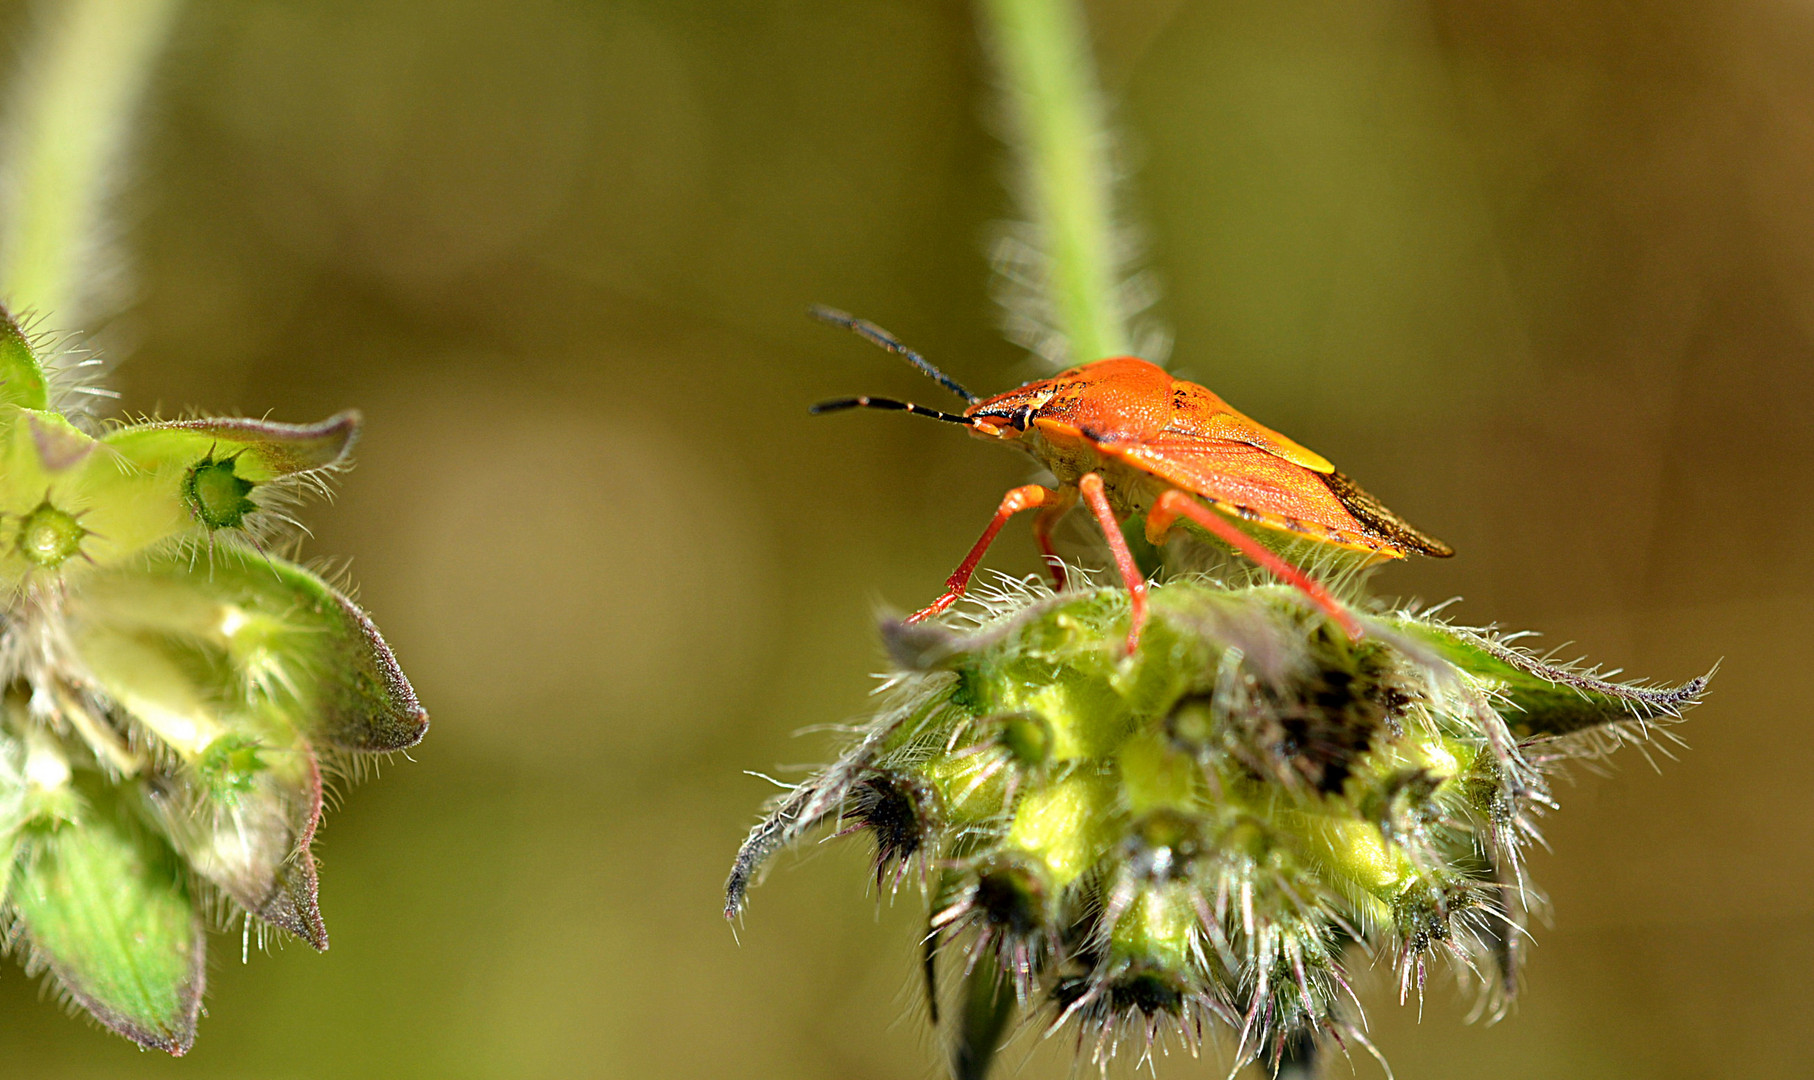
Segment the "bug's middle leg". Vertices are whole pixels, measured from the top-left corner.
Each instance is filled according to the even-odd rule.
[[[1079,479],[1078,486],[1084,500],[1096,518],[1109,545],[1130,599],[1130,628],[1126,643],[1126,652],[1130,657],[1136,651],[1147,614],[1147,583],[1132,555],[1107,497],[1103,480],[1098,473],[1087,473]]]
[[[1242,554],[1282,581],[1296,588],[1337,623],[1351,640],[1362,638],[1362,631],[1352,612],[1339,602],[1318,582],[1296,566],[1277,555],[1219,513],[1179,489],[1174,488],[1166,491],[1156,500],[1147,520],[1147,536],[1154,544],[1161,543],[1178,517],[1185,517],[1226,542]]]
[[[1042,507],[1050,507],[1059,503],[1069,504],[1060,493],[1035,483],[1011,489],[1004,497],[994,517],[964,560],[947,580],[945,593],[924,609],[908,617],[907,622],[919,622],[945,611],[964,595],[977,566],[1009,518],[1022,511]],[[1042,550],[1047,550],[1047,543],[1042,541]]]

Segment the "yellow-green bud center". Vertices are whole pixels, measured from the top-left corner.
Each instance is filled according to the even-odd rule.
[[[258,508],[248,497],[256,483],[237,474],[233,457],[217,461],[209,456],[193,467],[185,480],[184,489],[185,500],[194,516],[211,530],[240,527],[246,515]]]
[[[88,533],[73,516],[46,501],[22,518],[16,538],[17,551],[26,559],[40,566],[54,568],[80,552],[81,541]]]

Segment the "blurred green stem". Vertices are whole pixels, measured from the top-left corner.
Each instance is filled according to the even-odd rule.
[[[120,158],[130,140],[135,109],[181,0],[45,0],[36,5],[37,39],[29,48],[4,123],[4,161],[0,163],[0,301],[12,309],[54,314],[58,326],[80,326],[95,314],[82,308],[95,302],[97,278],[105,278],[104,250],[108,237],[103,213]]]
[[[1019,162],[1030,214],[1048,262],[1046,286],[1058,327],[1069,343],[1072,363],[1128,353],[1130,341],[1118,298],[1113,204],[1110,188],[1110,141],[1081,12],[1073,0],[982,0],[1018,137]]]
[[[1109,153],[1110,141],[1081,13],[1073,0],[981,0],[981,10],[992,41],[1014,127],[1022,194],[1045,260],[1043,284],[1052,313],[1074,363],[1130,352],[1130,340],[1119,303]],[[978,968],[969,977],[952,1064],[955,1080],[980,1080],[988,1073],[1001,1039],[1016,1012],[1014,992],[997,971]]]

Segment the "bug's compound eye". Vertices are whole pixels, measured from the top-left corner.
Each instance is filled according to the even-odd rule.
[[[258,508],[248,497],[256,483],[237,474],[234,457],[216,460],[210,455],[191,468],[184,481],[183,496],[192,514],[210,530],[241,527],[246,516]]]
[[[970,414],[979,432],[999,438],[1011,439],[1027,431],[1038,408],[1038,403],[1022,403],[1016,406],[1004,403]]]
[[[52,505],[48,499],[21,519],[15,539],[15,548],[22,557],[41,567],[54,568],[80,553],[81,543],[88,533],[71,514]]]

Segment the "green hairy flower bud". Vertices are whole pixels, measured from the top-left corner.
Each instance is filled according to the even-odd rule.
[[[1231,1031],[1240,1059],[1302,1060],[1320,1038],[1367,1047],[1358,1016],[1344,1008],[1350,954],[1392,957],[1403,995],[1421,994],[1432,962],[1441,957],[1478,978],[1490,1009],[1502,1009],[1517,987],[1518,940],[1532,893],[1521,859],[1550,800],[1544,771],[1569,757],[1598,754],[1674,720],[1703,693],[1705,677],[1671,690],[1617,683],[1539,659],[1496,636],[1408,610],[1360,617],[1366,634],[1352,641],[1283,586],[1228,587],[1182,578],[1151,589],[1151,618],[1137,656],[1125,657],[1126,593],[1112,588],[1052,594],[1016,582],[986,602],[971,633],[934,625],[886,624],[883,632],[896,665],[883,708],[835,763],[781,797],[743,845],[727,887],[727,915],[736,916],[767,857],[825,822],[873,836],[879,879],[900,882],[914,865],[929,885],[928,971],[943,959],[999,988],[966,1009],[953,1058],[958,1076],[979,1076],[1014,1003],[1056,1029],[1074,1026],[1083,1055],[1102,1064],[1129,1042],[1143,1055],[1173,1039],[1192,1051],[1211,1020]]]
[[[55,568],[80,552],[82,538],[88,533],[71,514],[54,506],[47,499],[20,519],[15,542],[17,554],[41,567]]]
[[[325,775],[356,775],[359,758],[408,748],[426,733],[427,717],[376,627],[343,592],[304,567],[267,552],[293,526],[288,509],[345,465],[360,419],[350,412],[311,426],[232,418],[150,421],[98,430],[56,411],[58,366],[41,362],[29,336],[0,311],[0,675],[0,913],[11,949],[29,970],[47,972],[63,995],[111,1029],[144,1045],[181,1055],[192,1045],[205,984],[206,930],[224,916],[241,919],[245,942],[272,927],[326,949],[313,842],[323,816]]]
[[[259,507],[248,497],[256,485],[252,481],[237,475],[233,458],[215,462],[211,454],[191,467],[184,483],[185,500],[196,519],[211,530],[237,528]]]

